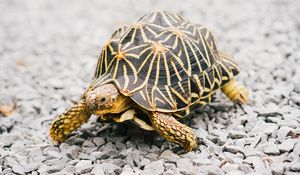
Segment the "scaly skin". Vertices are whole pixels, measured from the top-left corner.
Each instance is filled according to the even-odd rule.
[[[151,112],[150,115],[151,120],[153,128],[163,137],[167,140],[178,144],[183,147],[186,151],[191,151],[196,149],[197,148],[197,144],[196,137],[192,129],[176,120],[176,119],[169,114],[156,112]]]
[[[82,101],[73,106],[55,119],[50,128],[50,136],[53,141],[54,142],[59,144],[64,141],[70,133],[78,128],[90,118],[91,114],[87,109],[85,103]]]
[[[246,88],[246,87],[240,84],[234,79],[232,79],[232,80],[225,84],[221,89],[221,90],[231,101],[236,102],[241,104],[245,104],[248,103],[248,97],[249,93]]]

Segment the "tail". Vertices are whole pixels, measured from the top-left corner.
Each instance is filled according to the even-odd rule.
[[[81,101],[82,102],[80,102],[73,106],[62,114],[57,117],[53,122],[50,128],[50,134],[49,134],[53,142],[60,144],[61,142],[65,141],[65,140],[70,133],[78,128],[90,118],[91,114],[87,109],[85,103]]]

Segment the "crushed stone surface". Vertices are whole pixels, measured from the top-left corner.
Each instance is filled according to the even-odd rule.
[[[140,0],[92,1],[78,0],[52,1],[48,0],[34,1],[2,0],[0,4],[0,110],[0,174],[51,174],[55,175],[66,174],[128,175],[147,174],[175,175],[180,174],[228,174],[232,175],[255,174],[266,174],[300,174],[300,54],[300,2],[289,0],[242,1],[234,0],[201,0],[174,1],[168,0]],[[235,105],[219,92],[212,103],[196,110],[193,115],[181,121],[193,128],[200,144],[196,151],[185,153],[181,148],[162,139],[158,134],[144,131],[127,124],[97,123],[95,116],[77,131],[64,143],[58,146],[54,145],[49,138],[48,133],[51,121],[75,102],[89,85],[102,47],[116,28],[122,24],[135,22],[148,11],[159,10],[171,10],[182,14],[191,21],[209,27],[215,34],[219,48],[233,55],[240,65],[241,71],[237,79],[248,87],[250,94],[250,101],[248,105]]]

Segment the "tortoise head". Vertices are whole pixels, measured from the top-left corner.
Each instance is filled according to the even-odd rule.
[[[118,113],[122,112],[130,107],[130,102],[131,102],[130,98],[125,96],[121,94],[115,85],[111,83],[107,84],[91,87],[84,95],[85,103],[88,109],[92,113],[96,115],[101,115],[113,113]]]
[[[130,107],[132,102],[130,98],[125,96],[120,93],[116,87],[112,84],[104,84],[106,85],[94,86],[90,87],[86,92],[81,100],[62,114],[57,117],[53,122],[50,128],[50,136],[54,142],[59,143],[63,142],[71,132],[78,128],[90,118],[91,114],[101,115],[101,119],[105,120],[110,119],[110,114],[114,113],[118,113],[122,112]]]

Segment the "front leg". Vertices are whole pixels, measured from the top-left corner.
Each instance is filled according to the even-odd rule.
[[[192,129],[176,120],[172,115],[164,113],[155,112],[151,112],[150,115],[151,121],[154,129],[163,137],[167,140],[178,144],[184,148],[185,150],[190,151],[194,150],[197,148],[197,144],[196,137]]]
[[[70,133],[78,128],[90,118],[91,114],[86,107],[85,103],[82,101],[77,104],[73,106],[62,114],[57,117],[53,122],[50,128],[50,136],[53,141],[54,142],[59,144],[64,141],[65,141],[67,137]]]

